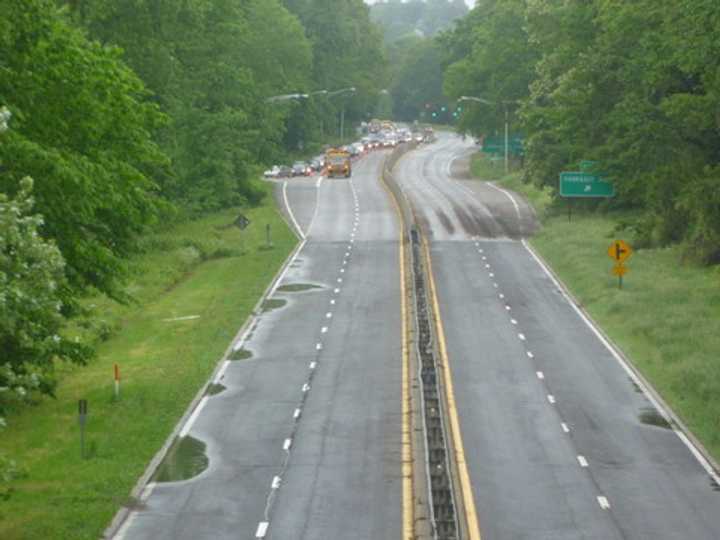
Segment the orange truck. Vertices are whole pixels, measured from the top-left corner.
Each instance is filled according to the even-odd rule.
[[[347,178],[351,177],[352,172],[351,163],[351,154],[346,151],[338,149],[331,149],[326,152],[327,176],[330,177],[343,177]]]

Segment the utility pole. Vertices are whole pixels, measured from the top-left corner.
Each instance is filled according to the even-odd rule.
[[[507,103],[503,101],[505,118],[505,122],[504,143],[504,158],[505,174],[507,175],[509,172],[509,133],[508,110]]]

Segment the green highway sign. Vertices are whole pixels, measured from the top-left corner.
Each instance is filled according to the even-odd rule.
[[[560,196],[569,198],[596,197],[611,197],[615,196],[614,186],[599,175],[582,172],[564,172],[560,174]]]
[[[483,141],[482,152],[489,154],[504,154],[505,150],[505,144],[504,137],[498,136],[485,137]],[[511,155],[522,155],[524,154],[522,137],[517,136],[509,137],[508,144],[508,153]]]

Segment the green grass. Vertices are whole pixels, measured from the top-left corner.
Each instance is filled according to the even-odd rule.
[[[550,195],[522,182],[518,173],[504,178],[499,184],[523,194],[534,204],[543,224],[542,230],[530,241],[533,246],[551,266],[593,318],[632,361],[717,460],[720,456],[720,331],[720,267],[709,268],[683,264],[680,247],[637,250],[627,264],[631,272],[625,277],[623,290],[618,290],[617,278],[611,275],[612,262],[607,255],[608,246],[619,234],[615,232],[618,221],[627,216],[575,210],[570,223],[562,205],[552,205]],[[481,173],[489,165],[476,158],[473,169]]]
[[[56,399],[44,399],[9,416],[9,425],[0,438],[0,453],[13,457],[27,474],[12,483],[13,492],[8,500],[0,502],[0,537],[4,539],[97,539],[121,505],[130,503],[127,495],[212,370],[296,242],[268,195],[264,206],[243,211],[252,222],[244,232],[228,226],[237,216],[239,209],[226,211],[195,222],[185,224],[146,239],[148,253],[135,261],[136,272],[130,288],[138,303],[124,307],[99,298],[94,301],[115,334],[99,346],[98,358],[86,367],[63,367]],[[80,397],[89,401],[88,444],[91,458],[81,460],[76,412]],[[120,364],[122,379],[121,399],[113,400],[113,363]],[[274,249],[265,249],[265,224],[270,224]],[[170,322],[165,319],[195,315],[200,319]]]

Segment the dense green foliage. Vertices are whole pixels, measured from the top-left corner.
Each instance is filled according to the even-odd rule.
[[[338,112],[344,110],[347,124],[369,119],[374,111],[386,78],[386,62],[380,30],[370,22],[369,9],[362,0],[285,0],[286,6],[299,17],[304,26],[313,51],[312,79],[316,88],[332,92],[348,88],[356,88],[355,94],[320,95],[312,99],[310,105],[315,106],[326,132],[337,133]]]
[[[9,124],[0,121],[0,203],[12,209],[13,219],[1,219],[0,288],[0,345],[13,373],[0,374],[0,405],[7,401],[5,387],[32,388],[22,376],[40,373],[35,389],[51,392],[52,366],[57,359],[87,362],[92,349],[66,330],[67,320],[82,314],[75,326],[92,338],[83,328],[96,328],[96,316],[84,308],[83,296],[101,294],[119,301],[131,301],[125,285],[131,256],[146,248],[140,238],[171,220],[192,218],[225,208],[257,204],[265,194],[253,180],[264,167],[304,148],[320,146],[326,135],[335,134],[342,109],[347,110],[347,126],[372,114],[387,74],[381,39],[362,0],[284,2],[273,0],[0,0],[0,109],[7,107],[12,114]],[[289,94],[306,94],[308,98],[273,101],[268,98]],[[26,176],[34,179],[31,205]],[[355,93],[331,93],[345,87],[356,87]],[[35,297],[36,304],[18,299]]]
[[[705,262],[720,262],[720,99],[720,4],[711,0],[652,1],[589,0],[582,2],[558,2],[547,0],[482,0],[454,31],[441,37],[445,58],[445,91],[453,100],[463,95],[478,96],[496,105],[473,103],[462,118],[461,129],[477,134],[489,134],[499,129],[507,106],[513,130],[526,134],[526,177],[538,185],[556,187],[559,171],[576,169],[581,160],[597,161],[597,171],[606,173],[615,183],[619,196],[606,204],[630,208],[636,217],[625,224],[633,229],[637,245],[685,243],[687,253]]]
[[[453,22],[467,14],[469,9],[463,0],[413,0],[409,1],[397,0],[387,0],[373,4],[371,11],[372,19],[383,27],[386,42],[390,43],[411,35],[418,37],[431,37],[438,33],[451,27]]]

